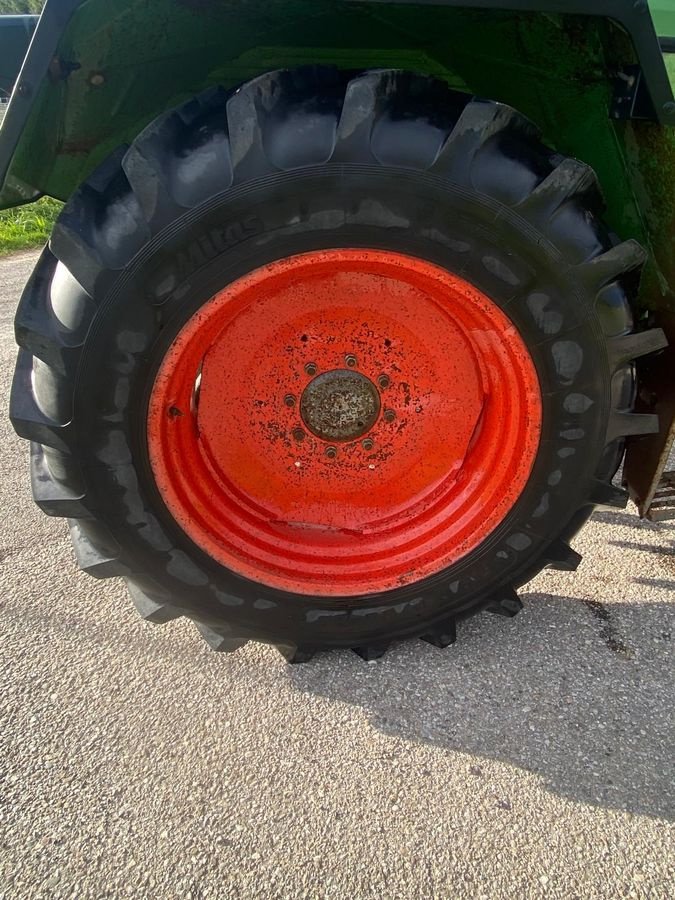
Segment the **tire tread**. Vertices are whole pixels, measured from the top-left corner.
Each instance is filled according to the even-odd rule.
[[[615,285],[628,294],[647,256],[637,241],[599,245],[593,229],[604,202],[597,178],[591,167],[540,147],[540,130],[523,115],[502,103],[459,94],[441,82],[398,70],[377,70],[350,76],[329,67],[306,67],[294,71],[265,73],[234,91],[212,88],[148,126],[131,145],[115,152],[70,199],[58,220],[50,242],[24,292],[15,321],[20,351],[11,399],[11,419],[19,435],[33,442],[31,473],[35,501],[49,515],[68,517],[79,566],[94,577],[125,576],[138,613],[149,622],[162,623],[190,615],[210,648],[231,653],[252,639],[204,619],[189,598],[166,595],[132,564],[120,557],[120,549],[89,508],[87,495],[70,475],[58,480],[50,469],[43,446],[56,450],[75,463],[74,422],[54,420],[43,409],[66,413],[86,336],[97,310],[93,298],[102,294],[111,271],[123,269],[149,240],[190,209],[233,186],[305,165],[398,165],[430,173],[471,189],[491,193],[539,229],[557,248],[581,286],[597,298]],[[667,346],[662,330],[654,329],[637,333],[607,334],[607,354],[612,371],[630,370],[635,360]],[[658,428],[657,418],[614,407],[606,439],[620,460],[624,437],[651,433]],[[572,572],[581,559],[566,542],[587,516],[580,509],[538,563]],[[512,185],[495,183],[490,166],[506,140],[528,160],[524,177]],[[586,245],[568,246],[560,238],[558,218],[565,210],[585,210],[592,221]],[[605,471],[594,473],[589,485],[589,504],[625,507],[627,493],[612,485]],[[474,606],[509,618],[523,609],[515,587],[508,585]],[[457,618],[453,617],[418,630],[423,640],[441,649],[456,640]],[[55,316],[51,291],[81,309],[81,325],[71,332]],[[306,662],[322,647],[283,641],[275,645],[290,663]],[[381,658],[391,643],[387,638],[352,648],[366,662]],[[125,239],[115,243],[107,213],[113,205],[126,224]],[[398,115],[401,105],[417,111],[415,140],[409,138],[406,116]],[[299,126],[311,129],[311,146],[303,146],[297,136]],[[183,166],[205,171],[203,177],[186,181]],[[53,275],[58,267],[66,271],[62,288]]]

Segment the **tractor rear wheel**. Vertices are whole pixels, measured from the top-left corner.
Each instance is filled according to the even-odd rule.
[[[461,95],[434,79],[394,70],[351,74],[316,68],[265,74],[233,92],[213,89],[160,119],[100,167],[67,204],[21,302],[16,325],[19,355],[10,415],[19,434],[31,440],[33,496],[46,513],[69,518],[79,565],[96,577],[124,576],[140,614],[154,623],[189,615],[214,649],[233,650],[252,639],[275,644],[290,661],[305,661],[317,650],[345,646],[374,659],[395,639],[419,636],[441,647],[453,642],[457,621],[487,608],[511,616],[521,607],[515,590],[545,566],[573,570],[580,559],[568,544],[597,504],[625,505],[625,494],[611,485],[627,436],[652,431],[654,418],[634,414],[634,358],[663,345],[660,332],[634,334],[630,308],[644,256],[638,244],[613,242],[601,220],[602,200],[593,171],[544,147],[536,127],[509,106]]]

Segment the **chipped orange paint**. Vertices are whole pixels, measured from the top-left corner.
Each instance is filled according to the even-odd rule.
[[[352,596],[383,592],[436,574],[477,547],[509,513],[527,483],[537,452],[541,428],[541,396],[535,366],[515,326],[495,303],[463,279],[424,260],[379,250],[337,249],[300,254],[257,269],[221,290],[185,324],[163,360],[153,388],[148,415],[148,443],[154,477],[168,509],[189,537],[215,560],[240,575],[272,587],[305,595]],[[315,435],[302,421],[300,399],[313,378],[349,367],[369,380],[380,392],[380,413],[371,429],[352,441],[328,442]],[[336,393],[335,416],[346,405]]]

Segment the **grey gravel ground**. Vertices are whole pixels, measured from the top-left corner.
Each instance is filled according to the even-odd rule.
[[[157,628],[138,621],[118,581],[101,584],[76,571],[64,523],[42,517],[30,502],[26,447],[10,431],[3,399],[0,597],[1,895],[7,898],[46,897],[445,898],[662,898],[674,896],[673,659],[675,564],[672,528],[643,524],[631,513],[599,513],[574,546],[586,556],[578,574],[543,573],[525,589],[526,611],[511,622],[483,615],[461,627],[459,644],[443,653],[419,642],[401,646],[370,666],[348,652],[322,656],[306,667],[288,668],[274,650],[253,644],[231,657],[210,653],[187,622]],[[11,322],[16,301],[36,257],[29,255],[0,262],[0,378],[7,398],[14,356]]]

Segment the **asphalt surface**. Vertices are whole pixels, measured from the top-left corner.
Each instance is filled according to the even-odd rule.
[[[543,573],[523,591],[527,609],[513,621],[483,615],[461,626],[458,644],[443,652],[419,642],[400,646],[372,665],[347,652],[321,655],[307,666],[289,668],[273,649],[251,644],[231,657],[210,652],[187,621],[158,628],[139,621],[118,581],[96,582],[77,571],[63,522],[43,517],[30,501],[27,445],[15,438],[5,415],[15,352],[11,324],[16,301],[36,257],[30,254],[0,261],[0,374],[3,384],[0,573],[1,897],[284,898],[666,898],[674,895],[673,843],[675,567],[672,528],[641,523],[632,512],[599,512],[574,545],[586,558],[577,574]]]

